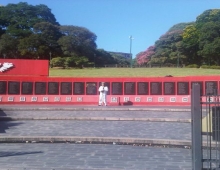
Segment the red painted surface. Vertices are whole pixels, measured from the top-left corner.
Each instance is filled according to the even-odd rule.
[[[49,61],[47,60],[32,60],[14,59],[0,59],[0,63],[1,63],[0,67],[5,62],[11,63],[15,66],[11,68],[4,72],[0,72],[0,76],[18,75],[21,76],[21,75],[26,76],[48,76],[49,74]]]
[[[203,87],[202,93],[205,94],[206,92],[206,82],[213,81],[217,82],[217,86],[218,92],[220,87],[220,76],[201,76],[179,77],[152,77],[148,78],[144,77],[134,78],[97,78],[75,78],[69,77],[65,78],[61,77],[57,77],[21,76],[0,76],[0,81],[6,81],[8,84],[8,81],[17,81],[21,83],[24,82],[33,82],[34,85],[36,81],[37,82],[59,82],[59,93],[55,95],[48,94],[48,84],[46,87],[47,94],[43,95],[35,95],[35,87],[33,87],[33,93],[29,95],[22,94],[20,85],[20,93],[15,95],[5,94],[0,94],[0,104],[48,104],[61,104],[84,105],[98,105],[98,91],[95,95],[86,95],[86,93],[79,95],[74,95],[73,93],[69,95],[63,95],[60,93],[61,87],[61,82],[85,82],[85,87],[84,91],[86,91],[86,83],[91,82],[97,83],[96,89],[98,90],[99,83],[104,81],[110,83],[110,93],[107,98],[108,105],[159,105],[179,105],[183,106],[186,105],[190,105],[191,101],[191,94],[192,82],[201,82]],[[145,95],[137,95],[137,82],[148,82],[149,84],[148,90],[149,94]],[[183,95],[177,95],[178,90],[177,86],[178,82],[189,82],[189,94]],[[159,95],[152,95],[150,92],[151,90],[149,85],[153,82],[162,82],[162,93]],[[129,95],[124,94],[124,82],[134,82],[136,86],[135,94]],[[120,95],[113,95],[111,91],[113,82],[123,82],[123,93]],[[175,90],[174,94],[170,95],[166,95],[164,89],[164,82],[173,82],[175,85]]]

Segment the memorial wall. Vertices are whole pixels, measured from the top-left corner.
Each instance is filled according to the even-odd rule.
[[[189,95],[189,82],[177,82],[177,95]]]
[[[201,95],[216,95],[218,88],[218,81],[202,81],[182,82],[184,81],[178,82],[160,82],[105,82],[109,90],[108,93],[110,95],[190,95],[190,88],[195,84],[199,84],[201,91]],[[18,95],[22,94],[27,95],[47,95],[45,94],[52,95],[98,95],[98,89],[102,82],[60,82],[58,81],[54,82],[50,82],[44,81],[46,82],[14,81],[0,81],[0,95],[9,94]]]

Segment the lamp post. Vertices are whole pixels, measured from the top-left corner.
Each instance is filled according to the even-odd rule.
[[[95,67],[95,62],[96,54],[94,54],[94,69]]]
[[[132,52],[131,54],[132,46],[132,40],[133,40],[132,36],[133,35],[129,36],[130,42],[130,66],[132,69]]]
[[[177,59],[177,69],[179,66],[179,54],[178,52]]]
[[[53,53],[49,52],[50,58],[49,62],[49,66],[52,68],[51,60],[51,56],[52,54]]]
[[[51,61],[51,57],[52,53],[50,51],[49,53],[50,57],[50,61]]]

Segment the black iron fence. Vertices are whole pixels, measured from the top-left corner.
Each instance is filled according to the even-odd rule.
[[[191,104],[192,116],[192,164],[193,170],[220,170],[220,94],[219,96],[216,89],[215,93],[211,95],[207,94],[202,96],[200,94],[200,84],[194,84],[192,88]]]

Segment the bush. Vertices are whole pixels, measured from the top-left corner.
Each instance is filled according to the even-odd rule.
[[[211,67],[207,65],[203,65],[199,68],[203,68],[206,69]]]
[[[68,68],[72,67],[83,68],[84,66],[84,64],[89,64],[88,60],[89,59],[83,56],[79,57],[77,56],[73,56],[71,57],[64,57],[66,58],[59,57],[53,58],[50,63],[50,66],[53,67],[57,67]]]
[[[65,68],[74,67],[75,66],[74,63],[75,65],[74,58],[72,57],[66,57],[65,59],[64,66]]]
[[[211,69],[220,69],[220,66],[210,66]]]
[[[190,64],[192,65],[187,65],[186,68],[198,68],[200,67],[196,64]]]
[[[220,69],[220,66],[212,65],[213,66],[203,65],[202,64],[201,68],[208,69]]]
[[[65,59],[66,58],[57,57],[55,58],[53,58],[50,62],[51,67],[64,67]]]

